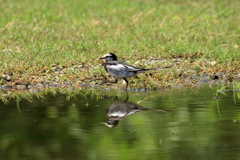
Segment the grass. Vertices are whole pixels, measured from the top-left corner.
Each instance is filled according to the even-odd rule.
[[[97,100],[101,98],[102,98],[102,91],[96,92],[93,90],[81,89],[59,88],[50,88],[48,89],[43,89],[36,92],[30,92],[26,90],[7,90],[9,91],[4,90],[0,90],[0,99],[1,99],[3,103],[7,104],[12,101],[14,100],[17,101],[26,100],[30,102],[32,102],[34,99],[35,98],[44,100],[47,96],[53,96],[64,95],[66,96],[66,100],[74,99],[78,96],[82,97],[83,98],[92,98]]]
[[[156,88],[164,86],[168,86],[179,83],[184,83],[184,79],[179,79],[178,74],[180,68],[183,75],[189,76],[190,74],[199,75],[206,73],[213,75],[217,73],[225,73],[233,79],[239,80],[239,76],[240,68],[239,62],[240,58],[240,28],[239,24],[240,18],[240,2],[237,0],[232,0],[230,4],[228,0],[218,0],[208,1],[204,0],[196,1],[184,0],[180,1],[154,0],[150,1],[142,0],[131,1],[129,0],[123,1],[119,0],[113,1],[103,0],[81,1],[75,1],[59,0],[55,1],[47,0],[39,1],[21,0],[0,1],[0,31],[1,35],[0,42],[1,66],[0,71],[1,75],[9,75],[12,81],[6,82],[3,77],[0,85],[13,85],[21,83],[33,84],[54,82],[58,83],[69,82],[77,83],[91,79],[101,79],[108,76],[101,65],[102,61],[97,59],[104,54],[110,52],[116,53],[120,59],[131,64],[137,64],[137,66],[147,68],[170,64],[174,60],[179,60],[173,68],[154,73],[150,72],[139,75],[142,82],[141,84],[137,78],[132,78],[130,87],[135,88],[141,87],[152,88]],[[147,59],[155,59],[162,60],[166,59],[166,61],[152,61],[155,63],[148,63]]]

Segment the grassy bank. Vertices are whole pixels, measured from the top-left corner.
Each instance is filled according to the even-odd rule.
[[[139,75],[140,79],[132,78],[130,87],[143,87],[150,88],[166,86],[182,83],[190,84],[186,77],[202,76],[206,74],[210,77],[225,77],[228,81],[239,80],[240,66],[240,28],[239,24],[240,18],[240,2],[236,0],[230,2],[226,0],[201,1],[175,1],[159,0],[146,1],[142,0],[132,1],[123,1],[119,0],[113,1],[103,0],[81,1],[72,1],[62,0],[54,1],[48,0],[38,1],[22,0],[0,1],[0,26],[1,30],[0,47],[1,56],[0,63],[0,72],[2,76],[1,85],[60,83],[70,82],[75,84],[95,80],[109,78],[101,65],[102,61],[97,58],[110,51],[116,53],[120,59],[137,66],[146,68],[167,65],[174,61],[176,65],[172,68],[158,72],[150,72]],[[199,79],[190,82],[195,84]]]

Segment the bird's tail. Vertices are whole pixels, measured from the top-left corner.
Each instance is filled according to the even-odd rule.
[[[156,111],[167,112],[171,112],[171,110],[166,110],[156,109],[146,108],[142,109],[145,110],[149,110]]]
[[[155,70],[167,68],[171,68],[174,64],[170,65],[172,66],[164,67],[160,67],[147,69],[145,70]]]

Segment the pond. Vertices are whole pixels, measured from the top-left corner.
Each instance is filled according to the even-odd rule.
[[[120,91],[99,91],[83,94],[76,94],[71,96],[59,93],[53,94],[50,93],[44,96],[34,96],[29,99],[25,99],[11,100],[7,103],[0,102],[0,157],[13,160],[18,159],[24,160],[28,159],[41,160],[68,160],[83,159],[87,160],[102,159],[108,160],[149,159],[239,159],[240,155],[240,99],[239,92],[232,91],[219,93],[216,88],[206,87],[192,88],[186,87],[155,91],[128,92]]]

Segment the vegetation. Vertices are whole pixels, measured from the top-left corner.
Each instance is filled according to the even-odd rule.
[[[239,23],[240,19],[240,2],[236,0],[229,1],[225,0],[176,1],[158,0],[147,1],[143,0],[129,1],[123,1],[119,0],[111,1],[106,0],[76,1],[59,0],[55,1],[47,0],[39,1],[24,0],[0,1],[0,45],[1,57],[0,61],[1,85],[7,86],[11,85],[50,84],[61,84],[68,83],[72,85],[76,85],[88,82],[92,87],[96,82],[106,78],[110,79],[101,65],[102,61],[97,58],[110,51],[116,53],[120,59],[134,65],[145,68],[170,65],[174,60],[175,64],[172,68],[156,72],[149,72],[139,75],[140,79],[136,78],[131,79],[131,88],[156,88],[184,84],[195,84],[201,81],[204,75],[208,75],[207,81],[214,79],[223,79],[227,81],[239,80],[240,67],[239,63],[240,55],[239,47],[240,33]],[[124,87],[120,82],[117,86]]]
[[[204,159],[239,157],[239,136],[240,64],[240,34],[240,0],[183,0],[179,1],[175,0],[93,0],[89,1],[77,0],[39,0],[35,1],[27,0],[1,0],[0,5],[0,100],[0,118],[0,157],[7,159],[107,159],[156,159],[160,157],[164,159],[191,159],[195,158]],[[116,92],[109,89],[110,84],[96,85],[104,79],[112,80],[102,67],[103,60],[97,59],[108,52],[115,52],[122,61],[141,67],[148,68],[168,65],[174,63],[172,68],[159,71],[146,72],[130,79],[130,89],[158,89],[164,87],[184,85],[193,85],[209,82],[212,89],[179,88],[166,91],[134,92],[129,92],[129,101],[148,108],[172,110],[166,114],[152,111],[133,114],[121,121],[117,127],[110,129],[99,122],[108,120],[105,116],[107,108],[116,101],[112,96],[118,96],[120,101],[126,99],[126,92]],[[110,87],[121,88],[126,87],[119,82]],[[89,87],[100,88],[97,93]],[[47,90],[37,88],[49,88]]]
[[[39,90],[41,89],[32,90],[31,89],[29,93],[29,90],[1,90],[0,93],[0,98],[4,104],[8,104],[9,102],[14,101],[14,100],[19,101],[23,100],[31,102],[35,99],[43,100],[47,97],[56,97],[60,95],[65,95],[65,99],[68,100],[76,98],[77,96],[83,98],[90,98],[98,100],[98,99],[102,98],[101,95],[102,92],[95,92],[92,90],[80,89],[82,90],[71,88],[47,88],[49,89],[45,89]]]

